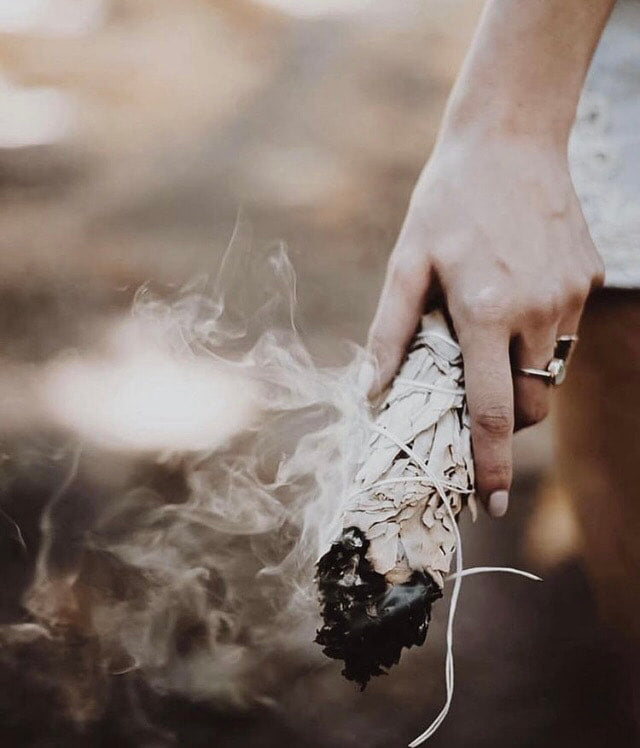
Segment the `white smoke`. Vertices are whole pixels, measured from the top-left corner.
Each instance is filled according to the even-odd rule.
[[[169,348],[164,340],[155,340],[158,331],[151,322],[128,320],[114,329],[115,348],[100,355],[65,354],[47,366],[40,390],[43,409],[50,419],[78,434],[86,441],[111,450],[159,453],[204,451],[219,448],[234,435],[249,427],[258,414],[257,384],[235,368],[231,369],[202,356],[196,357],[183,352],[177,354]]]
[[[77,628],[97,640],[105,666],[114,674],[137,668],[154,688],[198,699],[220,699],[242,704],[275,693],[285,668],[306,668],[322,661],[313,639],[319,619],[313,578],[315,562],[337,533],[341,504],[349,490],[367,426],[367,400],[357,379],[366,355],[356,344],[346,346],[343,366],[317,367],[295,325],[295,276],[284,249],[279,245],[260,252],[239,249],[236,240],[213,280],[202,279],[167,298],[144,288],[137,295],[132,316],[147,338],[141,350],[120,349],[115,363],[59,363],[51,370],[43,390],[50,399],[65,392],[63,405],[56,410],[65,427],[89,442],[121,450],[157,449],[165,464],[182,475],[183,487],[172,495],[142,483],[97,501],[75,562],[61,571],[54,561],[62,519],[70,513],[57,508],[77,476],[74,472],[45,514],[42,546],[36,576],[25,601],[39,623]],[[149,368],[150,393],[145,384],[145,366]],[[94,392],[102,390],[102,402],[95,403]],[[220,418],[220,434],[210,427]],[[75,467],[82,474],[82,454]]]

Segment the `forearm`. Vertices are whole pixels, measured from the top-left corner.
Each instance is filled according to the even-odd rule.
[[[441,131],[441,137],[477,128],[504,136],[532,136],[565,148],[574,117],[580,93],[591,58],[615,0],[488,0],[476,34],[450,98]]]

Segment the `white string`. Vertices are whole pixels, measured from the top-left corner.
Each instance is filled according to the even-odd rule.
[[[393,381],[429,391],[440,392],[445,394],[458,395],[465,395],[465,389],[456,389],[443,387],[438,385],[421,382],[407,378],[401,377],[396,377]]]
[[[438,479],[429,469],[424,461],[414,453],[412,449],[396,437],[387,429],[379,424],[371,423],[372,427],[392,441],[413,460],[417,467],[421,469],[430,480],[438,493],[452,521],[456,544],[456,576],[450,602],[449,612],[446,635],[445,683],[446,687],[446,701],[440,712],[427,729],[413,741],[409,744],[409,748],[414,748],[420,745],[433,735],[446,717],[452,703],[454,687],[453,638],[453,624],[462,581],[463,561],[462,556],[461,539],[456,520],[447,497]]]
[[[460,574],[457,573],[451,574],[446,577],[446,581],[454,580],[458,576],[464,577],[484,573],[502,572],[521,576],[536,581],[543,581],[542,578],[532,573],[509,567],[472,567],[463,570]]]
[[[396,444],[414,463],[425,475],[421,477],[409,476],[402,478],[380,480],[357,492],[369,491],[379,486],[400,482],[418,481],[432,484],[442,501],[452,522],[456,545],[455,555],[456,561],[456,571],[446,578],[454,582],[450,602],[446,633],[445,682],[446,690],[446,700],[441,710],[426,730],[409,744],[409,748],[417,748],[435,734],[449,712],[453,698],[454,689],[453,625],[463,577],[481,573],[497,572],[512,573],[538,581],[543,581],[531,573],[507,567],[479,567],[463,569],[462,543],[457,521],[444,490],[445,485],[455,491],[460,489],[436,477],[424,461],[410,447],[385,427],[372,421],[370,427]],[[413,380],[402,378],[402,383],[409,384],[420,387],[422,383]],[[465,488],[464,493],[471,492]],[[427,390],[432,387],[422,387]]]
[[[366,493],[370,491],[374,488],[389,485],[412,482],[418,482],[429,486],[433,482],[423,476],[407,476],[394,478],[382,479],[371,484],[355,490],[348,498],[354,497],[362,493]],[[454,492],[462,494],[472,494],[473,488],[458,486],[452,483],[443,480],[440,484]]]

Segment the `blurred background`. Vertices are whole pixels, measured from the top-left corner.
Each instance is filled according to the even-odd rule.
[[[0,597],[0,740],[6,746],[138,745],[143,746],[392,746],[405,744],[429,723],[443,700],[444,604],[437,613],[426,647],[404,654],[402,665],[361,694],[342,680],[335,662],[284,679],[278,691],[242,710],[153,692],[128,666],[99,678],[99,693],[82,694],[83,684],[95,681],[95,659],[86,640],[61,654],[27,627],[34,621],[34,605],[24,605],[42,540],[42,510],[67,476],[69,453],[32,388],[53,360],[69,351],[95,352],[119,334],[138,289],[144,284],[173,289],[214,271],[239,225],[245,242],[257,247],[283,240],[297,272],[300,329],[318,361],[335,363],[339,340],[363,341],[410,192],[433,142],[442,108],[481,7],[480,0],[5,0],[0,0],[0,554],[3,582]],[[514,508],[503,522],[465,523],[466,563],[517,566],[544,574],[543,586],[503,576],[476,578],[465,583],[456,633],[457,691],[451,715],[431,745],[472,747],[635,745],[630,692],[624,664],[611,637],[600,627],[579,558],[580,539],[551,467],[551,433],[547,425],[518,438]],[[180,468],[137,456],[133,451],[93,457],[81,488],[72,479],[65,489],[98,496],[118,485],[139,483],[169,492],[182,490]],[[86,525],[71,514],[62,521],[73,548]],[[57,391],[62,411],[76,392],[73,380]],[[170,441],[153,449],[181,448]]]

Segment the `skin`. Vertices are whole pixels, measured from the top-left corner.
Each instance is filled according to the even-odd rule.
[[[372,395],[384,388],[398,369],[427,302],[443,298],[462,349],[476,469],[476,490],[494,517],[506,513],[512,474],[512,436],[514,429],[533,424],[547,416],[551,387],[544,382],[512,373],[512,366],[547,368],[557,336],[576,332],[588,292],[603,282],[603,265],[589,234],[569,173],[567,144],[586,70],[615,0],[488,0],[471,46],[450,97],[435,148],[416,185],[400,235],[390,257],[386,278],[369,336],[369,346],[379,366]]]

